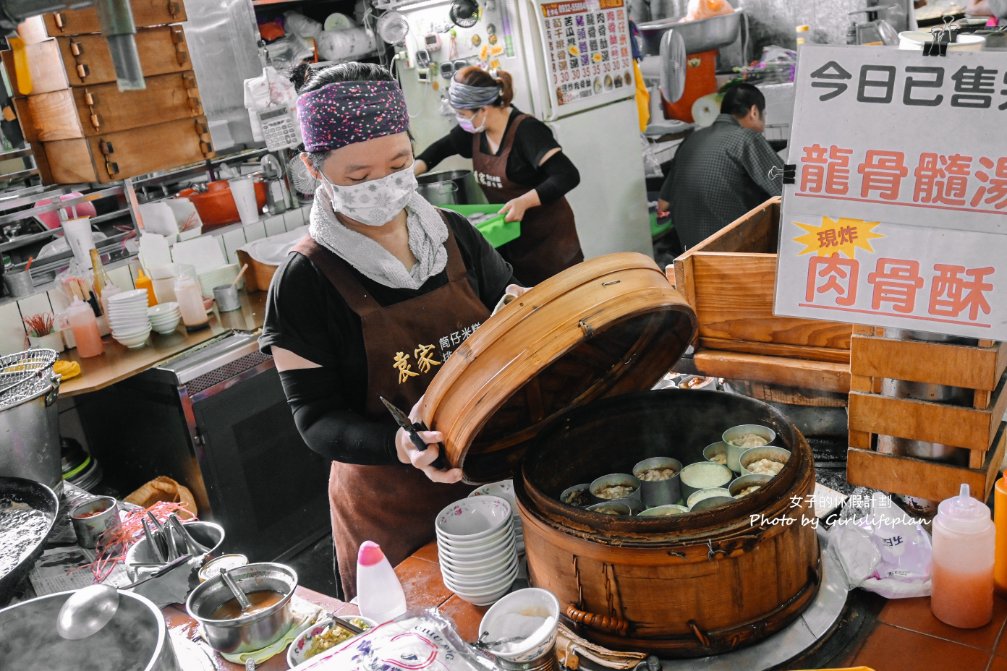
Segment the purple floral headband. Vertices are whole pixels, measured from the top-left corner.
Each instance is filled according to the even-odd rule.
[[[354,81],[332,83],[301,95],[297,101],[298,115],[306,150],[311,153],[327,151],[375,138],[404,132],[408,129],[409,119],[403,94],[397,83],[392,81]]]

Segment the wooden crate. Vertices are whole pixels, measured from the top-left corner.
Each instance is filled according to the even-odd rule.
[[[54,37],[64,35],[78,35],[102,32],[96,8],[90,7],[76,10],[66,10],[44,15],[44,21],[47,34]],[[134,23],[138,28],[155,26],[172,23],[180,23],[187,20],[184,3],[180,0],[131,0],[130,4]]]
[[[698,346],[704,349],[837,363],[848,363],[852,326],[842,323],[774,316],[773,312],[781,200],[777,197],[769,200],[677,258],[674,263],[676,285],[696,312],[699,321]]]
[[[117,82],[106,38],[100,35],[82,35],[71,37],[60,37],[26,45],[25,49],[31,81],[30,89],[18,80],[11,51],[4,51],[2,57],[15,95],[33,95],[63,90],[71,86],[81,86]],[[182,26],[173,25],[139,30],[135,37],[143,74],[148,77],[190,70],[191,64]]]
[[[75,139],[34,143],[33,147],[36,155],[44,153],[45,158],[38,164],[44,183],[105,183],[162,169],[197,163],[213,156],[208,128],[205,116],[166,122],[145,127]]]
[[[147,126],[155,123],[200,116],[203,112],[194,72],[189,71],[146,78],[146,90],[121,92],[115,83],[70,88],[26,97],[16,97],[14,101],[25,137],[30,142],[74,139]]]
[[[853,483],[902,494],[937,500],[953,495],[961,482],[968,482],[976,494],[988,495],[1003,457],[1005,439],[1003,419],[1007,406],[1007,344],[981,340],[976,346],[891,339],[884,337],[882,330],[858,326],[852,339],[851,358],[851,389],[849,397],[849,441],[848,480]],[[968,453],[968,467],[961,467],[898,455],[882,454],[876,451],[878,435],[955,446]],[[885,396],[880,393],[885,378],[967,389],[972,395],[972,405],[964,406]]]

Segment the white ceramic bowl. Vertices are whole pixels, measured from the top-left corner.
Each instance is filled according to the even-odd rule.
[[[495,547],[492,551],[484,553],[467,555],[449,553],[442,549],[439,553],[439,559],[453,567],[491,564],[499,561],[501,557],[517,556],[517,548],[516,544],[509,544],[501,546]]]
[[[136,316],[123,317],[111,316],[109,318],[109,323],[113,328],[118,327],[125,327],[133,325],[142,325],[150,323],[148,319],[145,315],[138,315]]]
[[[513,483],[512,479],[501,481],[484,485],[476,489],[469,494],[469,497],[488,496],[494,496],[502,498],[510,503],[512,510],[512,515],[517,518],[518,514],[516,506],[516,501]]]
[[[465,560],[455,560],[444,557],[440,557],[440,565],[443,571],[447,572],[456,577],[469,576],[478,576],[490,574],[509,568],[511,563],[517,561],[516,552],[501,554],[497,556],[485,559],[469,561]]]
[[[435,519],[435,526],[438,536],[449,540],[470,541],[491,536],[505,526],[510,527],[512,514],[510,504],[504,499],[494,496],[482,496],[459,500],[444,508]]]
[[[181,320],[180,317],[169,323],[160,323],[156,325],[153,325],[153,331],[161,335],[167,335],[175,332]]]
[[[136,349],[144,346],[149,336],[150,330],[137,335],[127,336],[120,336],[113,334],[113,338],[118,342],[124,346],[131,349]]]
[[[442,577],[446,585],[454,591],[460,590],[471,595],[490,593],[502,587],[512,585],[518,574],[519,568],[515,560],[513,565],[505,570],[483,578],[459,577],[448,575],[442,571]]]
[[[149,318],[154,319],[176,313],[180,313],[180,309],[177,302],[164,302],[147,308],[147,315]]]
[[[484,616],[479,627],[479,632],[488,632],[486,640],[491,641],[498,640],[513,633],[504,633],[511,615],[541,617],[543,621],[539,628],[526,632],[529,636],[525,640],[513,643],[501,650],[494,650],[494,655],[516,663],[525,663],[537,660],[549,652],[555,645],[558,629],[559,603],[555,596],[547,590],[535,588],[519,589],[505,596],[493,605]],[[551,617],[552,627],[545,626]]]
[[[112,336],[128,338],[148,334],[152,330],[149,323],[139,327],[134,327],[119,329],[111,329]]]
[[[306,655],[314,638],[324,633],[332,627],[334,623],[331,618],[326,618],[308,627],[297,636],[287,650],[287,659],[288,667],[292,668],[309,659]],[[370,629],[377,625],[373,620],[356,615],[340,616],[353,624],[365,623]]]
[[[499,545],[506,541],[514,538],[513,526],[508,523],[503,527],[490,535],[470,540],[459,540],[446,537],[439,534],[437,536],[438,543],[443,545],[452,550],[467,552],[480,553],[486,551],[489,547]]]
[[[133,290],[123,291],[107,298],[110,305],[139,300],[140,299],[147,300],[147,293],[145,289],[135,289]]]

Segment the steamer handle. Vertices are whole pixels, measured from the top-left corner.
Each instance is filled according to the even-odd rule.
[[[710,641],[709,637],[698,625],[695,620],[690,620],[687,624],[698,641],[703,647],[708,648],[710,647]]]
[[[592,613],[580,610],[574,604],[569,604],[565,610],[566,616],[576,623],[585,625],[590,628],[605,632],[614,633],[625,636],[629,628],[629,622],[626,620],[617,616],[609,616]]]

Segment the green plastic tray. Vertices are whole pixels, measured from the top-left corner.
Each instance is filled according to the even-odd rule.
[[[452,210],[466,217],[473,214],[493,214],[497,215],[475,226],[495,249],[520,237],[521,231],[521,222],[504,222],[504,216],[498,214],[503,204],[476,204],[470,205],[458,204],[442,205],[444,209]]]

